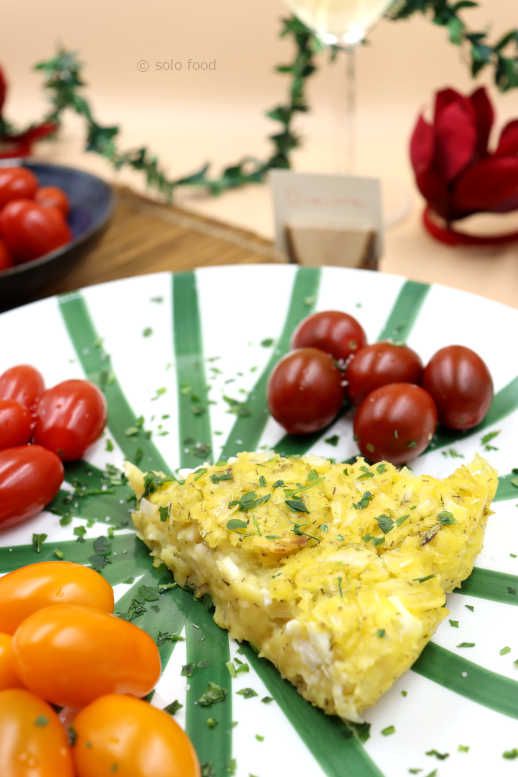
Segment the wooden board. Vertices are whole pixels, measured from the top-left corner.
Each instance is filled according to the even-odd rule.
[[[279,261],[272,243],[250,232],[233,228],[221,222],[207,218],[177,207],[159,204],[126,188],[120,188],[116,190],[117,200],[114,214],[107,230],[96,247],[73,267],[69,274],[57,283],[42,290],[41,297],[119,278],[161,271],[181,271],[203,266],[256,263],[273,263]]]

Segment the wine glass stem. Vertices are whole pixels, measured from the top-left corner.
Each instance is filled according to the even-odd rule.
[[[351,176],[355,171],[356,153],[356,46],[345,46],[346,72],[345,99],[345,172]]]

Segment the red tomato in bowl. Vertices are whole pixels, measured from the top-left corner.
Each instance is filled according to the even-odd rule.
[[[268,403],[271,414],[286,430],[289,434],[305,434],[315,432],[327,426],[335,417],[343,406],[344,390],[342,383],[342,375],[335,365],[331,355],[314,348],[302,348],[292,351],[280,360],[271,374],[268,385]]]
[[[74,771],[71,754],[66,732],[54,710],[45,702],[22,688],[0,691],[0,760],[2,777],[73,777]]]
[[[16,524],[37,514],[54,498],[63,480],[64,472],[62,462],[54,453],[36,445],[11,448],[0,451],[0,529]]]
[[[453,345],[439,350],[432,358],[425,368],[423,376],[423,387],[431,394],[438,408],[440,423],[450,429],[463,431],[475,427],[483,420],[489,409],[493,396],[493,383],[488,367],[478,354],[465,346]]]
[[[66,218],[70,210],[70,203],[67,195],[61,188],[52,186],[38,188],[34,198],[37,203],[45,207],[54,207],[61,211],[64,217]]]
[[[366,345],[366,336],[364,330],[355,318],[341,311],[322,311],[314,314],[303,320],[295,331],[292,342],[292,348],[313,347],[331,354],[337,360],[345,361],[350,355]]]
[[[0,167],[0,209],[13,200],[25,199],[29,200],[33,199],[38,187],[38,183],[37,179],[31,171],[23,167]]]
[[[14,200],[4,207],[0,214],[0,233],[14,257],[17,263],[33,260],[51,252],[68,243],[72,240],[72,233],[61,212],[53,207],[44,207],[31,200]]]
[[[189,738],[169,714],[143,701],[122,695],[108,695],[100,698],[79,712],[72,725],[77,737],[72,753],[78,777],[99,777],[114,772],[122,777],[192,777],[200,777],[200,769],[197,757]]]
[[[45,388],[43,378],[41,374],[37,369],[30,365],[23,364],[14,366],[10,368],[0,375],[0,399],[8,400],[12,400],[22,405],[32,412],[35,408]]]
[[[32,427],[32,417],[30,412],[22,405],[12,400],[0,400],[0,450],[26,444],[30,440]]]
[[[16,669],[22,683],[31,691],[50,702],[61,706],[82,707],[107,693],[120,693],[143,697],[152,690],[160,677],[161,665],[159,652],[155,642],[147,633],[132,623],[93,608],[69,604],[56,604],[36,611],[22,622],[12,638]]]
[[[419,383],[422,372],[422,363],[419,355],[407,346],[394,344],[389,342],[381,342],[368,345],[355,353],[346,367],[345,376],[347,383],[347,393],[350,399],[354,404],[358,404],[372,391],[384,385],[392,383]]]
[[[387,460],[394,464],[406,463],[414,459],[427,448],[437,426],[437,410],[431,396],[422,387],[405,383],[394,383],[379,388],[369,394],[363,401],[357,410],[354,420],[354,434],[361,452],[366,458],[372,461]]]
[[[4,241],[0,239],[0,271],[11,268],[14,264],[13,258],[7,246]]]
[[[67,380],[44,392],[38,405],[34,439],[36,443],[56,453],[65,461],[72,461],[81,458],[84,452],[101,434],[106,422],[106,401],[101,391],[91,382],[83,380]]]

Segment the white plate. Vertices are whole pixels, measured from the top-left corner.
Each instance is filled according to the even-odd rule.
[[[103,386],[109,405],[109,432],[89,451],[88,464],[69,468],[62,493],[50,511],[0,536],[0,573],[35,560],[53,558],[59,548],[67,559],[90,562],[93,555],[116,590],[119,612],[127,612],[131,603],[145,598],[146,613],[135,620],[155,637],[160,632],[180,632],[185,641],[160,640],[165,669],[152,702],[163,707],[177,698],[183,706],[175,718],[190,731],[208,776],[284,777],[287,769],[298,777],[401,777],[410,773],[448,777],[516,774],[516,763],[502,755],[518,746],[518,639],[518,519],[512,475],[518,430],[518,384],[515,351],[518,334],[518,311],[485,299],[439,286],[430,287],[388,275],[338,269],[251,266],[213,268],[177,275],[159,274],[110,283],[12,311],[0,316],[0,372],[15,363],[32,363],[43,372],[48,385],[83,374]],[[371,736],[363,743],[349,727],[311,707],[264,661],[247,649],[239,657],[250,668],[233,679],[225,665],[238,649],[212,622],[208,609],[180,589],[157,594],[157,586],[169,579],[166,572],[153,570],[143,546],[134,537],[128,524],[127,487],[111,484],[103,496],[107,478],[99,473],[108,464],[120,467],[126,456],[147,468],[190,467],[246,449],[276,446],[279,450],[301,452],[301,443],[284,437],[281,429],[267,414],[264,392],[267,376],[299,320],[312,310],[343,309],[360,318],[370,341],[380,338],[404,339],[426,360],[441,346],[458,342],[476,349],[489,364],[498,394],[483,428],[455,439],[440,439],[438,447],[419,458],[415,470],[443,476],[480,450],[503,476],[476,571],[461,592],[448,597],[452,620],[460,622],[456,629],[446,619],[417,663],[366,716]],[[310,443],[312,452],[345,460],[356,452],[349,417]],[[211,680],[228,689],[227,701],[206,709],[195,703]],[[180,674],[183,664],[208,661],[188,678]],[[32,549],[33,534],[47,534],[39,554]],[[109,525],[128,525],[103,542]],[[499,431],[484,451],[483,434]],[[73,530],[86,525],[85,542]],[[323,439],[338,434],[336,447]],[[219,725],[209,729],[206,718],[214,718]],[[463,642],[476,643],[470,649],[456,647]],[[71,497],[74,481],[83,487]]]

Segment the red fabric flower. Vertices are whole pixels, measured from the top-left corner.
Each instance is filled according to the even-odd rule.
[[[487,146],[495,117],[493,106],[485,88],[480,87],[467,97],[449,87],[436,93],[433,121],[429,123],[421,113],[414,128],[410,143],[410,158],[418,188],[430,207],[448,222],[460,219],[477,212],[492,212],[501,213],[518,209],[518,120],[511,121],[502,130],[496,149],[491,152]]]
[[[37,125],[32,125],[22,132],[14,133],[10,133],[7,131],[1,131],[1,122],[0,125],[0,158],[25,157],[31,154],[32,146],[36,141],[44,138],[50,135],[56,131],[57,125],[52,122],[43,122]],[[8,90],[8,86],[3,69],[0,65],[0,120],[3,119],[3,110]]]

